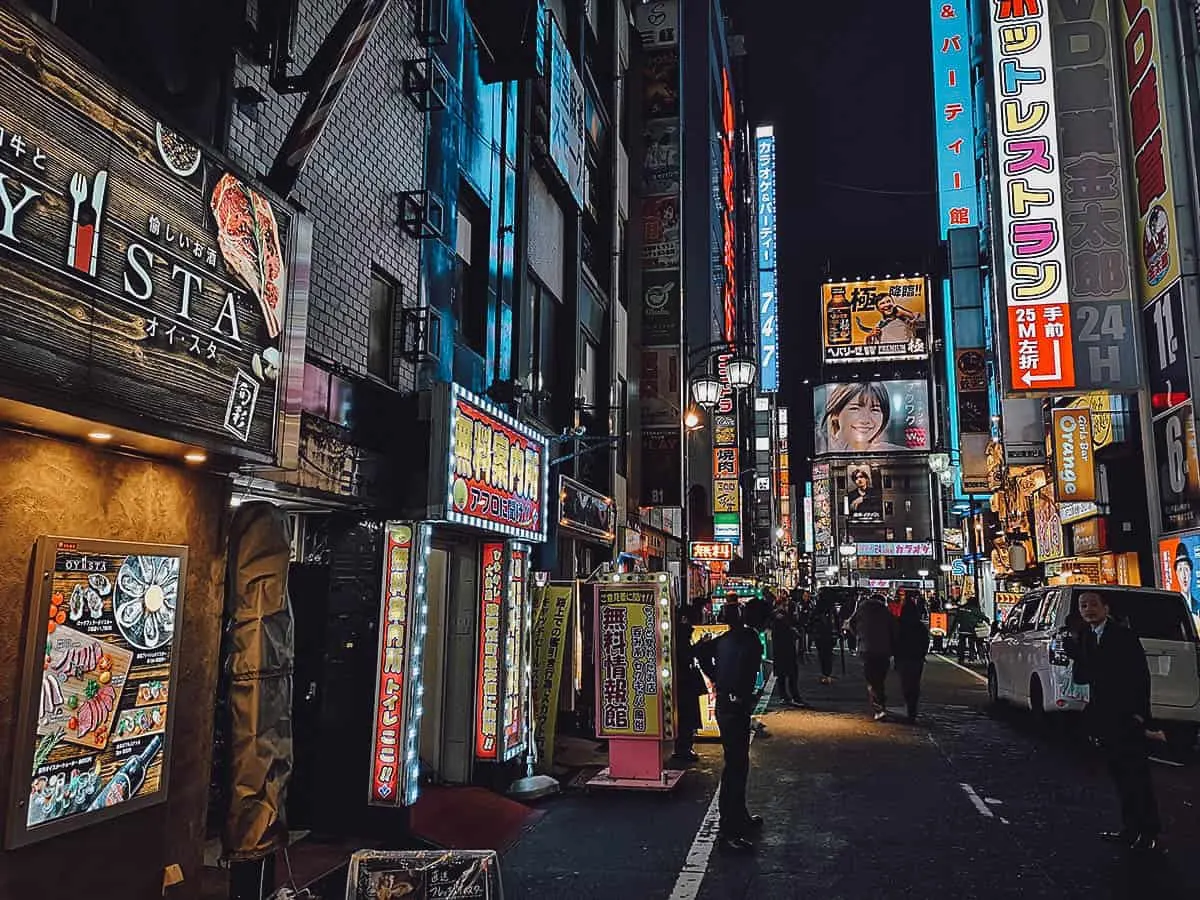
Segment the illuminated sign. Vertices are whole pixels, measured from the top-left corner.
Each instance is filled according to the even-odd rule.
[[[487,543],[482,545],[481,586],[481,608],[477,664],[475,753],[479,759],[495,760],[498,755],[497,739],[500,697],[500,662],[504,606],[503,602],[504,548],[503,543]]]
[[[996,243],[1003,258],[1004,290],[1000,297],[1007,325],[1009,389],[1014,392],[1050,392],[1074,387],[1075,381],[1064,242],[1060,160],[1048,14],[1044,3],[1030,1],[989,3],[994,68],[996,129],[1000,166],[996,193],[1004,234]]]
[[[773,126],[761,126],[756,130],[757,178],[759,346],[759,378],[761,391],[765,393],[777,392],[779,386],[778,373],[778,309],[776,289],[776,221],[775,168],[776,150]]]
[[[1156,0],[1125,0],[1116,4],[1121,10],[1119,33],[1124,45],[1124,58],[1128,103],[1130,144],[1134,159],[1134,181],[1137,205],[1136,239],[1140,249],[1139,292],[1142,303],[1153,301],[1174,282],[1180,271],[1178,239],[1166,118],[1165,88],[1158,42],[1163,36],[1159,32]]]
[[[970,14],[968,0],[932,0],[932,22],[935,134],[937,144],[938,196],[941,233],[944,237],[951,227],[978,225],[978,204],[975,171],[974,137],[974,104],[971,79],[970,52]]]
[[[512,759],[525,749],[527,740],[527,672],[531,650],[528,624],[531,614],[528,590],[528,552],[523,546],[511,545],[509,553],[504,638],[504,658],[503,737],[502,760]]]
[[[728,72],[722,70],[722,127],[719,138],[721,153],[721,187],[722,265],[723,273],[722,298],[723,320],[723,338],[732,345],[736,340],[737,285],[736,280],[736,232],[735,213],[736,207],[733,139],[736,123]]]
[[[424,588],[423,573],[424,543],[420,526],[406,522],[388,522],[385,531],[385,551],[377,662],[371,780],[369,802],[376,805],[397,806],[415,799],[416,773],[413,769],[418,751],[416,722],[418,715],[411,701],[416,686],[409,673],[410,661],[419,651],[422,640],[420,603]]]
[[[547,499],[547,438],[487,402],[456,385],[440,385],[434,389],[434,409],[447,411],[444,426],[435,414],[434,444],[445,438],[446,465],[431,465],[430,504],[441,516],[452,522],[535,542],[545,540]],[[436,446],[432,458],[438,459]]]
[[[1091,413],[1089,409],[1055,409],[1052,413],[1052,420],[1055,454],[1057,499],[1064,501],[1077,502],[1092,501],[1096,499],[1095,485],[1094,450],[1092,443]]]
[[[692,560],[711,562],[716,561],[731,561],[733,557],[733,544],[726,542],[714,542],[699,541],[690,543],[689,554]]]
[[[805,552],[812,554],[815,550],[814,513],[813,482],[807,482],[805,486],[805,495],[803,505],[805,540]]]
[[[928,557],[933,555],[933,542],[860,542],[855,545],[858,556]]]
[[[928,357],[928,319],[925,281],[922,277],[829,283],[822,285],[822,295],[824,359],[826,363],[854,363],[877,359],[896,360],[920,360]]]

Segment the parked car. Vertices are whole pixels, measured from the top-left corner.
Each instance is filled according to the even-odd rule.
[[[1072,665],[1063,648],[1063,635],[1082,624],[1078,613],[1078,595],[1086,590],[1101,593],[1109,603],[1113,617],[1127,624],[1141,639],[1151,676],[1152,717],[1189,744],[1194,743],[1200,718],[1200,641],[1185,598],[1179,593],[1155,589],[1118,586],[1072,585],[1042,588],[1026,594],[1008,613],[990,644],[988,691],[992,703],[1007,701],[1026,707],[1038,714],[1082,710],[1087,702],[1087,687],[1073,684]]]

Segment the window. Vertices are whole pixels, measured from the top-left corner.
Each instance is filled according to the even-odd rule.
[[[531,348],[531,359],[532,387],[535,392],[545,392],[546,396],[540,396],[535,402],[535,413],[549,423],[551,415],[551,407],[548,395],[557,376],[558,355],[556,342],[557,316],[559,304],[554,295],[531,274],[529,281],[531,294],[531,314],[533,318],[533,332]],[[560,380],[556,386],[563,387]]]
[[[883,478],[883,488],[887,489],[891,489],[893,486],[893,481],[891,476],[885,475]]]
[[[367,361],[367,370],[369,374],[391,384],[392,376],[392,357],[394,334],[394,316],[398,286],[378,272],[373,272],[370,285]]]
[[[1125,623],[1142,639],[1190,642],[1196,641],[1196,631],[1189,612],[1186,600],[1180,593],[1141,591],[1133,592],[1116,589],[1102,589],[1094,592],[1101,594],[1109,605],[1112,618]],[[1081,592],[1076,589],[1072,604],[1078,609],[1078,597]]]
[[[889,518],[893,517],[894,513],[894,505],[892,501],[884,501],[884,515]]]
[[[580,357],[580,374],[579,395],[582,405],[589,408],[594,408],[596,404],[596,390],[597,378],[598,350],[595,344],[585,337],[582,341]]]
[[[1057,614],[1060,592],[1056,590],[1050,590],[1046,594],[1038,612],[1036,622],[1036,629],[1041,630],[1049,629],[1054,627]]]
[[[489,266],[488,211],[464,184],[460,187],[456,229],[452,308],[458,334],[465,345],[481,355],[486,355],[487,345]]]
[[[914,539],[914,531],[912,527],[905,527],[905,542],[912,542]]]
[[[1026,598],[1021,602],[1019,619],[1017,621],[1017,630],[1022,631],[1027,631],[1032,629],[1035,625],[1037,613],[1044,595],[1039,593]]]
[[[912,509],[912,503],[911,499],[905,499],[904,503],[905,513],[911,513]]]

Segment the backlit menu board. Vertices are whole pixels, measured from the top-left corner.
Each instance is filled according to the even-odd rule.
[[[26,640],[6,845],[12,849],[165,801],[174,697],[177,685],[175,637],[185,602],[187,547],[139,544],[44,536],[37,541],[34,588]]]

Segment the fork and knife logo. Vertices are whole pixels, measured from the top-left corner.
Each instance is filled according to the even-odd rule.
[[[68,266],[90,276],[95,276],[99,249],[100,227],[107,187],[107,172],[101,169],[90,184],[86,176],[79,173],[72,174],[70,185],[70,193],[73,205],[67,260]]]

